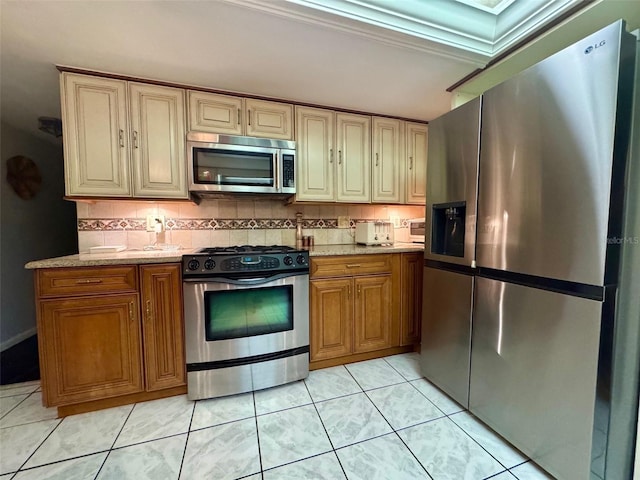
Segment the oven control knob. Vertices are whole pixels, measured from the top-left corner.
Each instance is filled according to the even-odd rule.
[[[288,266],[291,266],[293,263],[293,259],[289,256],[285,256],[283,260],[284,264]]]
[[[192,271],[198,270],[200,266],[200,262],[198,260],[194,259],[193,259],[188,262],[188,269]]]
[[[304,265],[306,262],[306,260],[304,256],[302,255],[298,255],[296,259],[296,262],[300,265]]]
[[[207,270],[212,270],[215,266],[216,265],[214,260],[210,259],[207,259],[204,264],[204,268]]]

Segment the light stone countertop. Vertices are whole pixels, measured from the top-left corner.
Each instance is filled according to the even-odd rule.
[[[25,268],[30,269],[100,266],[134,264],[167,263],[181,262],[183,255],[188,255],[197,252],[199,248],[184,249],[171,251],[155,250],[151,251],[135,250],[127,250],[115,253],[102,253],[98,254],[82,253],[33,261],[26,264]],[[310,257],[319,256],[351,255],[414,252],[420,252],[424,250],[424,244],[398,242],[389,246],[366,246],[353,244],[319,245],[309,248]]]

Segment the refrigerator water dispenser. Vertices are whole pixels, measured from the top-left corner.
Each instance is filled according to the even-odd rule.
[[[431,253],[457,257],[464,257],[465,232],[466,202],[456,202],[440,204],[434,204],[432,207],[432,224]]]

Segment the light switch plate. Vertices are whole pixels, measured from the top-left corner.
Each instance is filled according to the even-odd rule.
[[[349,228],[350,224],[350,220],[349,216],[338,216],[337,220],[338,226],[338,228]]]

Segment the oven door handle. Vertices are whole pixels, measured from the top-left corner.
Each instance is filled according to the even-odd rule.
[[[271,276],[247,278],[237,278],[237,279],[225,277],[187,278],[189,279],[183,279],[183,282],[188,283],[219,283],[237,285],[256,285],[265,284],[276,280],[293,276],[297,276],[308,275],[308,272],[302,272],[298,271],[296,272],[289,272],[272,275]]]

